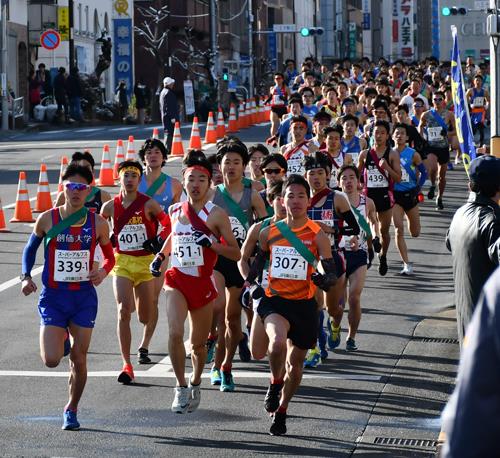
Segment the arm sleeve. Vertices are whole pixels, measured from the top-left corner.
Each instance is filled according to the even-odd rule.
[[[420,163],[417,167],[420,173],[419,181],[417,185],[420,189],[423,186],[427,178],[427,171],[424,164],[422,163]]]
[[[102,267],[105,271],[109,274],[115,264],[115,260],[113,248],[111,243],[110,242],[105,245],[101,245],[101,247],[104,257],[104,261]]]
[[[44,237],[38,237],[36,234],[32,233],[23,251],[22,258],[22,274],[31,275],[31,271],[35,263],[36,257],[36,253]]]
[[[162,210],[156,217],[157,219],[160,223],[163,228],[161,232],[160,233],[161,238],[164,240],[167,238],[171,231],[171,223],[170,216]]]
[[[341,216],[348,226],[343,226],[340,232],[343,235],[351,235],[351,236],[360,234],[360,227],[352,211],[351,210],[341,213]]]

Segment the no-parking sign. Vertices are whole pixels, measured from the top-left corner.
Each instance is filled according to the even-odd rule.
[[[43,32],[40,37],[40,42],[42,47],[48,50],[52,50],[56,49],[59,45],[61,41],[61,39],[60,35],[57,31],[50,29]]]

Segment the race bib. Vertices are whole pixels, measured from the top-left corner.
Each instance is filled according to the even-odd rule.
[[[434,141],[442,139],[442,130],[444,130],[440,127],[430,127],[427,129],[428,141]]]
[[[411,180],[409,180],[409,175],[405,167],[401,167],[401,173],[402,171],[401,178],[401,182],[403,182],[407,183]]]
[[[203,266],[204,262],[202,247],[196,244],[193,235],[174,235],[172,241],[172,267],[182,268]]]
[[[272,264],[270,267],[272,277],[277,279],[296,280],[307,280],[307,262],[298,252],[295,248],[284,246],[272,246]]]
[[[303,152],[300,152],[291,157],[287,162],[287,175],[294,174],[304,175],[305,173],[305,169],[303,165],[304,156]]]
[[[120,251],[138,251],[143,249],[142,245],[147,239],[146,228],[144,224],[132,224],[130,225],[126,224],[118,235],[118,240]]]
[[[339,186],[338,184],[337,175],[338,171],[336,168],[332,168],[330,178],[329,187],[333,189],[333,188],[337,188]]]
[[[266,289],[268,287],[269,283],[269,272],[268,268],[265,268],[262,273],[262,278],[261,285],[263,289]]]
[[[59,282],[73,282],[88,281],[89,272],[90,250],[56,250],[55,253],[54,281]]]
[[[484,106],[484,102],[485,98],[483,97],[475,97],[473,100],[473,107],[475,107],[479,108]]]
[[[281,99],[279,95],[273,95],[272,104],[275,105],[284,105],[284,101]]]
[[[357,166],[359,157],[359,153],[346,153],[349,154],[351,156],[353,164]]]
[[[229,218],[233,234],[240,245],[245,241],[246,237],[246,230],[245,228],[237,218],[233,216],[229,216]]]
[[[367,188],[384,188],[389,186],[387,179],[377,168],[370,169],[370,167],[367,171]]]

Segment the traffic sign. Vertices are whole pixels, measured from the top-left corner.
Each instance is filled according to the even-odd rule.
[[[273,27],[273,31],[275,32],[284,33],[288,32],[295,33],[297,30],[297,26],[294,24],[274,24]]]
[[[40,42],[42,47],[48,50],[52,50],[56,49],[59,45],[61,41],[61,39],[60,35],[57,31],[50,29],[43,32],[40,37]]]

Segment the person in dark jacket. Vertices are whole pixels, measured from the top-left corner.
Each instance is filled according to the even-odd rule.
[[[499,456],[498,433],[500,429],[500,268],[497,268],[486,283],[468,328],[460,363],[457,385],[442,415],[443,430],[446,434],[446,440],[441,458],[477,458]]]
[[[142,78],[139,78],[134,87],[134,93],[136,101],[137,117],[137,124],[143,125],[145,121],[145,112],[150,103],[151,97],[151,93],[148,87],[144,82]]]
[[[468,325],[470,321],[483,286],[500,262],[500,208],[498,204],[500,200],[500,159],[493,156],[482,156],[471,162],[469,173],[469,187],[472,191],[466,204],[459,208],[454,216],[446,237],[446,247],[452,252],[458,334],[461,346]]]
[[[117,100],[118,100],[119,114],[120,120],[125,121],[128,113],[129,103],[126,85],[125,81],[120,81],[116,90]]]
[[[177,99],[173,91],[173,87],[175,82],[174,78],[166,77],[163,81],[163,89],[160,94],[160,110],[164,131],[164,142],[168,152],[170,154],[173,137],[175,123],[179,118],[179,111]]]
[[[66,91],[66,71],[64,67],[60,67],[58,70],[58,74],[55,76],[53,85],[54,87],[54,94],[57,105],[57,117],[59,118],[64,111],[65,122],[69,122],[69,112],[67,96]]]
[[[66,87],[67,95],[69,100],[71,117],[78,121],[82,121],[83,119],[81,112],[81,100],[82,92],[78,68],[74,67],[71,71],[66,81]]]

